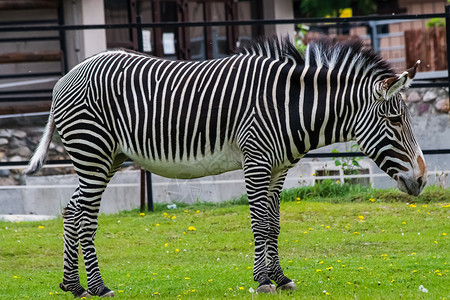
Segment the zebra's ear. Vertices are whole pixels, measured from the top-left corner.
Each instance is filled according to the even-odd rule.
[[[418,60],[415,65],[398,76],[396,76],[384,79],[378,86],[378,92],[385,96],[383,98],[387,100],[404,88],[408,88],[414,77],[416,73],[417,68],[421,60]]]

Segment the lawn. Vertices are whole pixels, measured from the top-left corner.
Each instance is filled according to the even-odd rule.
[[[281,262],[287,276],[297,283],[298,291],[273,295],[257,295],[251,292],[258,286],[252,279],[253,245],[248,206],[240,204],[180,206],[173,211],[158,205],[158,211],[141,215],[138,211],[124,212],[116,215],[100,216],[96,243],[100,266],[106,285],[115,291],[117,296],[123,299],[147,299],[158,298],[181,299],[221,299],[225,298],[248,299],[309,299],[316,298],[351,299],[449,299],[450,226],[449,201],[434,201],[429,198],[411,198],[389,191],[366,190],[358,197],[328,199],[320,198],[296,190],[285,192],[281,207],[281,232],[279,242]],[[62,277],[62,219],[49,221],[12,223],[0,222],[0,299],[72,299],[72,295],[60,291],[58,287]],[[84,268],[80,273],[85,286],[86,279]],[[427,194],[436,193],[436,189],[429,189]]]

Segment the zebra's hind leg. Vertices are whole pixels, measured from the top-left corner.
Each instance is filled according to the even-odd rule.
[[[81,298],[90,296],[80,283],[78,269],[78,250],[79,246],[78,237],[78,229],[74,222],[77,203],[78,203],[79,192],[79,188],[77,188],[67,206],[63,211],[64,233],[64,267],[63,282],[59,285],[62,290],[66,292],[72,292],[73,296]]]
[[[77,163],[73,162],[79,178],[79,195],[75,211],[73,215],[74,224],[77,230],[78,238],[82,251],[87,274],[88,288],[86,296],[114,297],[115,293],[107,287],[106,287],[100,274],[94,241],[98,223],[97,219],[100,206],[101,197],[109,181],[122,164],[126,157],[119,155],[120,158],[113,159],[109,158],[93,161],[90,157],[84,158],[87,160],[82,162],[81,157],[77,157]],[[80,295],[72,290],[70,290],[76,296]],[[75,249],[78,250],[78,244]],[[65,286],[63,281],[63,290]]]
[[[105,177],[105,173],[98,168],[96,174],[91,173],[89,176],[84,176],[86,180],[80,188],[84,196],[80,212],[80,227],[79,231],[80,237],[80,243],[82,248],[84,260],[86,268],[88,283],[88,288],[87,292],[91,295],[103,297],[114,297],[115,293],[107,287],[106,287],[100,274],[94,241],[97,228],[97,218],[100,207],[101,197],[107,185],[112,177],[120,168],[122,163],[128,158],[122,154],[118,154],[113,160]],[[80,182],[85,181],[80,178]]]
[[[269,227],[266,245],[268,266],[267,264],[269,278],[277,283],[277,289],[284,290],[297,290],[295,283],[287,277],[284,274],[279,262],[278,247],[278,238],[280,230],[280,197],[284,181],[287,174],[287,169],[279,173],[272,174],[271,183],[269,188],[268,199]]]

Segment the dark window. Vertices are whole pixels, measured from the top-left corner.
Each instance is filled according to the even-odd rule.
[[[263,34],[263,26],[221,26],[185,27],[143,28],[142,39],[143,49],[138,49],[137,29],[110,29],[106,31],[108,48],[124,47],[136,50],[140,50],[153,55],[170,59],[190,59],[199,60],[222,57],[232,53],[240,41],[248,40]],[[136,22],[136,16],[141,16],[142,23],[163,22],[188,22],[262,19],[262,0],[244,0],[240,1],[232,0],[105,0],[105,18],[106,24],[124,24]]]

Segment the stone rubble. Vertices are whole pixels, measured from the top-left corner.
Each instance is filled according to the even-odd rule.
[[[35,128],[5,129],[0,129],[0,162],[28,162],[37,147],[44,129],[44,128]],[[5,169],[0,169],[0,185],[14,185],[21,184],[23,180],[21,173],[22,169],[13,169],[9,170]],[[55,134],[47,159],[50,160],[64,160],[69,159],[59,138]],[[43,168],[39,173],[43,175],[52,175],[73,173],[72,168]]]
[[[448,114],[450,110],[448,88],[420,88],[416,89],[410,89],[407,93],[404,98],[407,105],[412,115],[421,115],[426,113],[429,114]]]

